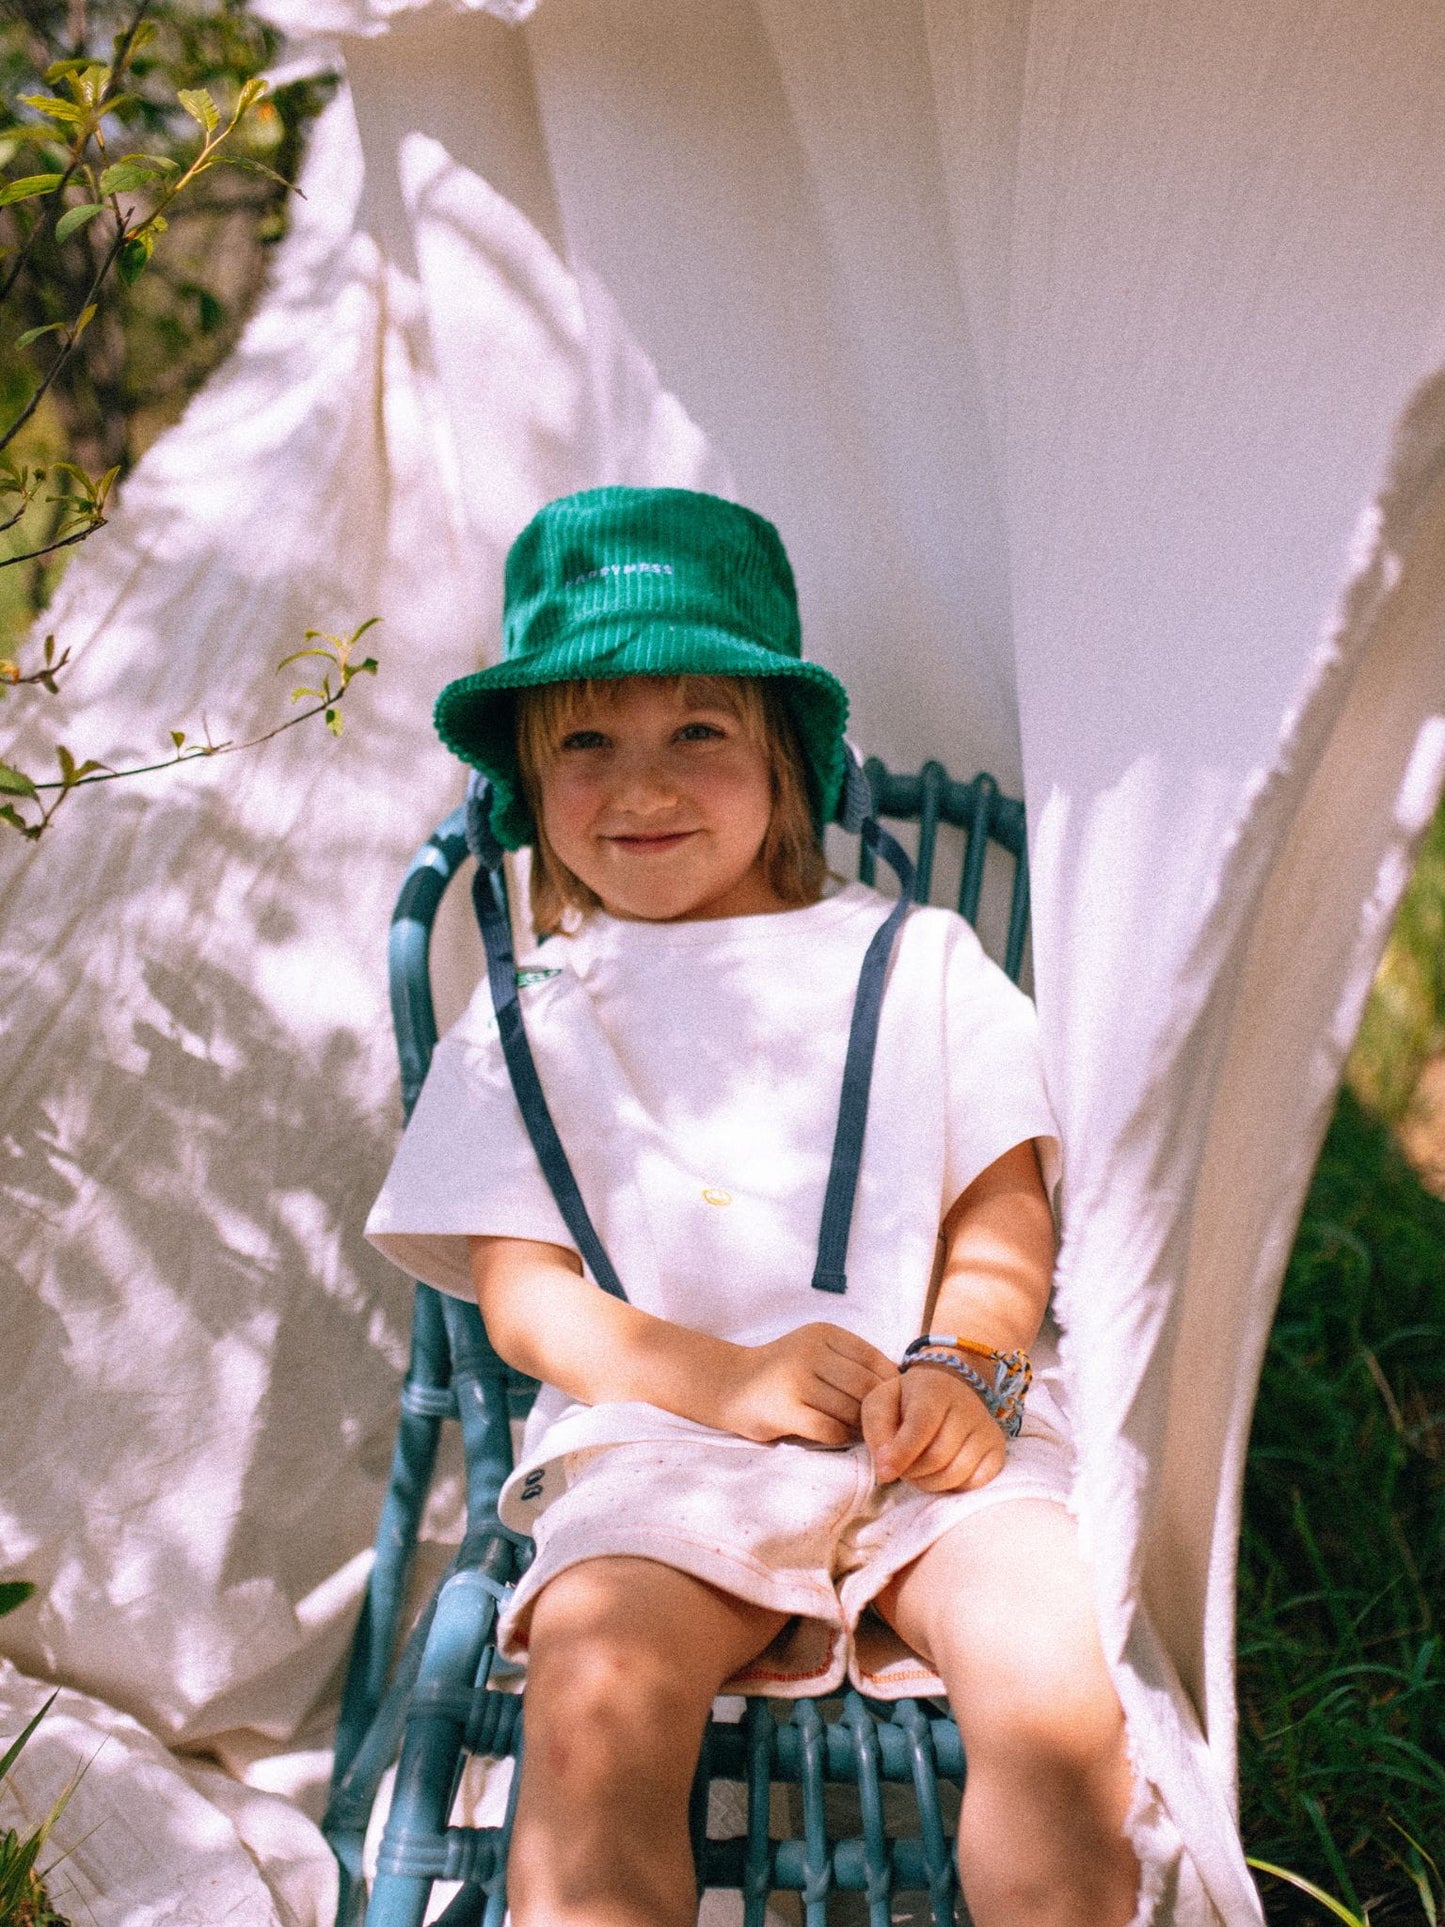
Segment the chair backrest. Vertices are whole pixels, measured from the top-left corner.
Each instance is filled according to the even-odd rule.
[[[400,1064],[403,1114],[409,1118],[423,1083],[438,1038],[430,976],[430,939],[436,912],[446,888],[468,856],[465,806],[460,806],[449,815],[416,854],[406,872],[392,916],[388,947],[389,991]]]
[[[914,900],[930,902],[939,826],[945,823],[964,831],[965,847],[956,907],[972,925],[977,923],[990,840],[1013,857],[1014,866],[1003,968],[1016,983],[1020,974],[1028,932],[1029,881],[1024,803],[1003,794],[993,776],[982,772],[966,782],[954,781],[938,761],[926,762],[917,775],[893,774],[879,759],[869,758],[865,767],[879,818],[919,823]],[[874,882],[874,859],[866,849],[860,853],[860,880]]]

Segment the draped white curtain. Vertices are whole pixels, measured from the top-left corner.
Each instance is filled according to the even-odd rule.
[[[305,1788],[376,1511],[406,1294],[358,1239],[396,1124],[381,960],[397,866],[457,790],[426,719],[440,682],[496,650],[501,555],[543,499],[600,481],[672,482],[732,492],[778,521],[797,566],[808,647],[849,682],[857,738],[898,765],[985,766],[1027,797],[1034,854],[1034,979],[1068,1154],[1059,1291],[1082,1453],[1077,1500],[1149,1808],[1147,1914],[1193,1927],[1259,1917],[1233,1829],[1232,1574],[1241,1465],[1260,1357],[1295,1216],[1373,963],[1445,761],[1445,16],[1429,1],[919,0],[818,9],[802,0],[556,0],[494,13],[267,0],[292,36],[335,35],[349,85],[318,127],[294,230],[240,350],[132,478],[115,524],[84,548],[48,621],[78,661],[60,701],[72,745],[113,759],[200,715],[233,737],[285,706],[272,666],[309,624],[338,630],[379,612],[382,671],[339,746],[289,736],[263,753],[73,802],[38,852],[5,851],[7,1330],[21,1334],[18,1394],[4,1409],[0,1560],[41,1582],[43,1597],[0,1630],[26,1674],[61,1678],[261,1784]],[[455,985],[474,968],[459,919],[443,943]]]

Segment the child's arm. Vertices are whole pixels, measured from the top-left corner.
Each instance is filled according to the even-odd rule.
[[[520,1371],[542,1379],[587,1404],[637,1400],[757,1442],[793,1436],[836,1447],[859,1436],[861,1404],[882,1380],[897,1376],[895,1365],[867,1341],[836,1326],[814,1322],[766,1345],[744,1346],[671,1323],[603,1292],[583,1276],[577,1255],[557,1245],[502,1238],[473,1237],[469,1240],[474,1288],[493,1343],[502,1357]]]
[[[930,1330],[959,1335],[999,1351],[1030,1347],[1037,1334],[1048,1302],[1055,1252],[1054,1225],[1032,1141],[1016,1146],[979,1175],[952,1207],[943,1225],[944,1263],[936,1304],[929,1317]],[[1004,1466],[1005,1437],[978,1395],[962,1380],[942,1366],[921,1364],[877,1388],[865,1402],[862,1421],[880,1484],[901,1477],[929,1493],[960,1490],[985,1484]]]

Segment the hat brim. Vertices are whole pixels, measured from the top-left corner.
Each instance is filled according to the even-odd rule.
[[[457,756],[486,775],[492,786],[491,828],[501,846],[513,850],[533,840],[534,828],[520,785],[515,748],[515,694],[521,690],[575,680],[615,680],[630,676],[712,675],[780,681],[798,730],[810,780],[810,797],[819,827],[835,819],[843,789],[848,698],[841,681],[821,665],[789,656],[725,629],[629,618],[615,625],[590,625],[585,640],[569,638],[550,648],[473,673],[447,684],[435,701],[434,724],[443,742]]]

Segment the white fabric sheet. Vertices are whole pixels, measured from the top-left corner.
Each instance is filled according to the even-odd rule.
[[[267,298],[235,358],[130,481],[121,514],[77,559],[48,623],[78,657],[60,712],[72,746],[113,759],[199,717],[234,735],[285,706],[271,665],[309,623],[338,628],[380,611],[383,676],[339,748],[304,741],[74,803],[38,853],[6,852],[6,1332],[14,1334],[0,1559],[43,1585],[2,1636],[26,1671],[81,1685],[165,1737],[242,1763],[287,1745],[329,1690],[375,1509],[405,1306],[358,1236],[396,1130],[380,962],[386,903],[402,856],[456,791],[425,722],[434,688],[495,648],[499,558],[548,495],[607,479],[698,484],[736,493],[778,520],[798,566],[809,646],[854,689],[856,735],[898,764],[932,753],[1026,787],[1034,855],[1034,967],[1051,1087],[1069,1151],[1061,1288],[1100,1610],[1141,1766],[1168,1812],[1150,1817],[1150,1909],[1187,1927],[1259,1917],[1233,1833],[1232,1586],[1238,1483],[1257,1368],[1295,1213],[1389,914],[1445,768],[1444,14],[1429,2],[932,0],[820,10],[800,0],[546,0],[526,22],[352,0],[269,0],[290,30],[340,33],[351,84],[318,131],[307,193]],[[443,939],[450,1015],[471,972],[455,917]]]

